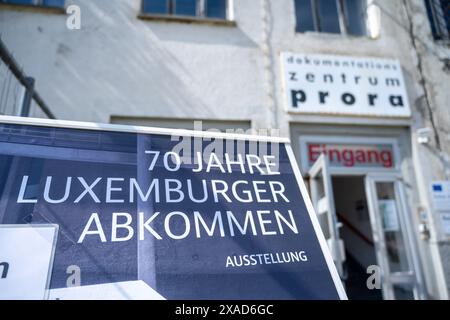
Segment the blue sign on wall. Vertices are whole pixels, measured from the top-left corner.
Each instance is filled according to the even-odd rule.
[[[122,295],[126,298],[126,285],[138,283],[166,299],[345,299],[345,294],[321,234],[312,218],[313,214],[289,144],[243,138],[230,140],[218,135],[203,139],[198,135],[175,131],[176,137],[150,130],[113,126],[99,126],[65,123],[23,121],[7,119],[0,126],[0,224],[16,225],[54,224],[59,226],[50,284],[50,297],[83,298],[83,294],[71,295],[72,285],[91,288],[90,292],[99,292],[97,298],[107,295],[113,284],[123,285]],[[0,250],[15,243],[0,243]]]

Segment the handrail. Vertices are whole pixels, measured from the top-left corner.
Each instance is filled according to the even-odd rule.
[[[338,219],[346,226],[347,226],[350,231],[351,231],[357,236],[369,245],[373,247],[374,246],[374,242],[371,240],[354,226],[354,225],[341,215],[337,214]]]
[[[0,39],[0,57],[8,68],[19,81],[26,89],[28,92],[32,93],[32,97],[36,102],[44,113],[46,114],[48,118],[52,119],[56,119],[55,115],[51,112],[49,108],[30,82],[28,81],[26,76],[18,66],[20,65],[17,62],[7,49],[1,38]]]

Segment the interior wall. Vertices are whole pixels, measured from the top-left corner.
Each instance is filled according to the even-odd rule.
[[[374,247],[365,241],[353,231],[348,225],[349,224],[359,231],[366,239],[373,243],[373,238],[365,193],[364,182],[362,175],[361,177],[336,177],[332,179],[334,197],[335,201],[336,213],[344,219],[338,219],[343,223],[343,227],[340,229],[342,238],[346,249],[359,264],[366,269],[368,266],[377,264],[375,254]]]

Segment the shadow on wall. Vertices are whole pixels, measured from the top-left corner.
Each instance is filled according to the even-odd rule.
[[[70,31],[64,28],[60,33],[54,30],[40,33],[37,41],[33,38],[35,48],[51,42],[55,57],[51,66],[43,68],[44,79],[48,79],[47,83],[40,83],[53,99],[49,102],[72,112],[80,105],[86,110],[85,114],[74,115],[74,118],[86,120],[105,120],[106,113],[116,113],[120,109],[125,114],[143,115],[148,114],[163,115],[192,116],[193,110],[201,110],[202,114],[213,117],[219,112],[217,104],[206,101],[200,89],[205,85],[205,79],[199,79],[194,65],[188,62],[203,63],[202,59],[212,59],[216,53],[221,52],[220,48],[202,47],[202,57],[188,57],[181,59],[167,48],[183,49],[189,43],[201,43],[207,45],[234,44],[239,47],[252,48],[258,46],[238,28],[217,26],[180,24],[171,23],[161,24],[138,19],[138,1],[114,1],[111,6],[104,6],[103,1],[81,1],[80,5],[82,12],[82,29],[78,31]],[[207,85],[214,82],[214,65],[211,65]],[[221,75],[217,71],[217,81],[223,81]],[[225,90],[233,90],[232,86]],[[56,36],[51,40],[51,34]],[[163,41],[172,42],[168,44]]]

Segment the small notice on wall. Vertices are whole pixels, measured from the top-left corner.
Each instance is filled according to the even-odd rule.
[[[432,201],[434,209],[438,211],[444,211],[450,213],[450,181],[436,181],[431,184],[431,189]]]
[[[441,220],[441,224],[443,232],[447,235],[450,235],[450,213],[441,213],[440,216]]]
[[[435,181],[431,183],[431,198],[433,207],[439,217],[440,222],[442,231],[445,235],[450,235],[450,181]]]
[[[383,219],[383,221],[384,231],[389,232],[395,232],[400,230],[399,224],[398,217],[396,209],[396,204],[395,200],[380,200],[379,203],[379,207],[380,213]]]

